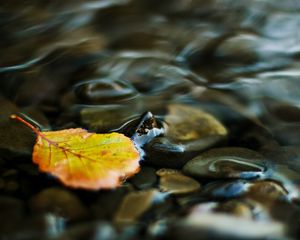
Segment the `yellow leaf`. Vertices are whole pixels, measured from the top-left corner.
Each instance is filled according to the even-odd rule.
[[[12,114],[11,118],[16,119],[22,122],[32,129],[36,133],[37,137],[36,143],[33,150],[33,162],[39,165],[41,171],[50,173],[55,176],[64,184],[71,187],[88,189],[92,190],[114,188],[120,185],[123,180],[139,171],[139,165],[140,155],[131,139],[120,133],[99,134],[87,132],[86,130],[80,128],[55,131],[48,131],[42,132],[18,116]]]

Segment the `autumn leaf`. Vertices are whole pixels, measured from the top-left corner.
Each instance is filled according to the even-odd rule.
[[[91,133],[81,128],[69,129],[57,131],[40,131],[22,118],[16,115],[11,115],[11,118],[22,122],[34,131],[37,137],[32,156],[33,162],[39,165],[39,169],[44,172],[50,173],[55,176],[64,184],[69,187],[95,190],[103,188],[103,189],[114,188],[120,185],[123,180],[139,171],[139,165],[140,155],[131,139],[122,134],[118,133],[101,134]]]

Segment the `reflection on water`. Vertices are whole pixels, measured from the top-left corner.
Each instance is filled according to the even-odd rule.
[[[66,1],[25,1],[13,0],[2,3],[0,9],[0,60],[1,94],[20,107],[34,106],[43,112],[54,127],[83,126],[90,130],[106,132],[121,128],[146,111],[150,111],[161,119],[167,130],[165,136],[155,139],[145,147],[151,162],[158,166],[181,168],[188,159],[213,146],[249,148],[261,153],[268,166],[267,174],[261,173],[261,179],[272,179],[281,183],[291,195],[288,199],[299,198],[299,168],[300,156],[297,148],[300,144],[300,62],[300,2],[293,0],[256,0],[252,1],[210,0],[146,1],[142,0]],[[214,166],[226,177],[226,170],[239,166],[239,173],[252,166],[248,157],[243,164],[240,156],[243,152],[233,152],[227,162]],[[215,125],[206,121],[221,121],[228,132],[207,137],[207,132],[214,132]],[[193,119],[210,129],[205,132],[189,131],[198,124],[191,123]],[[180,159],[176,163],[156,164],[164,158]],[[175,140],[170,137],[175,130],[186,135]],[[183,110],[184,116],[169,121],[175,113]],[[197,145],[185,147],[197,134]],[[214,120],[206,120],[205,114],[211,114]],[[203,167],[201,174],[209,175]],[[228,190],[222,185],[222,194]],[[201,139],[201,133],[208,138]],[[233,159],[239,159],[238,165]]]

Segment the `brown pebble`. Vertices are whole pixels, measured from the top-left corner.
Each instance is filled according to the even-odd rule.
[[[126,195],[123,200],[114,218],[115,222],[118,224],[126,225],[135,222],[139,218],[148,210],[149,210],[153,203],[155,199],[159,194],[159,192],[155,189],[150,189],[150,190],[135,192],[131,192]]]
[[[177,170],[164,168],[157,171],[157,175],[161,176],[160,177],[160,180],[159,187],[161,191],[166,192],[173,194],[182,194],[191,193],[199,190],[201,186],[199,182],[198,182],[192,178],[184,175],[179,171]]]
[[[80,201],[76,195],[69,191],[63,189],[57,188],[49,188],[40,192],[36,195],[30,200],[29,204],[32,210],[36,212],[41,212],[52,213],[56,215],[60,216],[74,220],[75,219],[79,219],[83,217],[87,214],[87,210]]]

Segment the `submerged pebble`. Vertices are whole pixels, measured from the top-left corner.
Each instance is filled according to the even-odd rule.
[[[179,171],[177,171],[173,169],[161,169],[157,171],[157,174],[160,178],[159,185],[159,189],[163,192],[165,192],[176,195],[177,194],[184,194],[191,193],[195,192],[199,190],[201,186],[200,183],[193,179],[189,177],[184,175]]]
[[[138,93],[130,83],[125,81],[119,80],[115,80],[107,78],[108,79],[99,79],[91,80],[79,83],[74,88],[74,90],[79,102],[82,104],[101,104],[99,105],[108,104],[113,104],[123,102],[121,103],[127,102],[137,97]]]
[[[133,185],[139,189],[143,190],[148,188],[153,187],[157,180],[156,174],[155,173],[155,169],[150,167],[142,167],[140,172],[135,175],[130,181]]]
[[[264,157],[258,153],[252,150],[244,148],[238,148],[232,147],[230,148],[220,148],[212,149],[202,154],[187,162],[183,168],[183,172],[188,175],[200,178],[238,178],[249,179],[262,177],[264,173],[267,169]]]
[[[159,197],[160,193],[157,190],[153,189],[152,189],[144,191],[128,193],[124,198],[122,202],[119,207],[119,208],[114,217],[114,221],[118,224],[125,225],[131,224],[138,220],[145,212],[151,208],[151,207]]]
[[[226,138],[227,132],[226,128],[213,116],[205,112],[198,108],[180,104],[171,104],[167,106],[167,112],[164,120],[165,124],[165,132],[164,136],[155,139],[145,146],[146,153],[148,157],[147,160],[150,163],[158,166],[176,168],[183,167],[184,163],[200,152],[218,143]]]
[[[211,182],[204,186],[202,191],[201,193],[202,197],[210,198],[223,199],[239,197],[243,195],[248,192],[248,190],[251,185],[251,183],[245,180],[234,180],[230,181],[219,181]]]
[[[33,144],[34,146],[35,137],[33,133],[25,126],[14,121],[10,120],[10,114],[17,113],[21,110],[17,108],[17,106],[7,100],[1,100],[3,108],[1,111],[0,124],[0,157],[6,158],[11,156],[12,157],[20,156],[27,157],[31,155]]]
[[[33,212],[51,213],[71,220],[77,220],[87,215],[87,208],[83,205],[78,197],[70,191],[59,188],[51,188],[45,189],[36,195],[32,197],[29,204]]]

